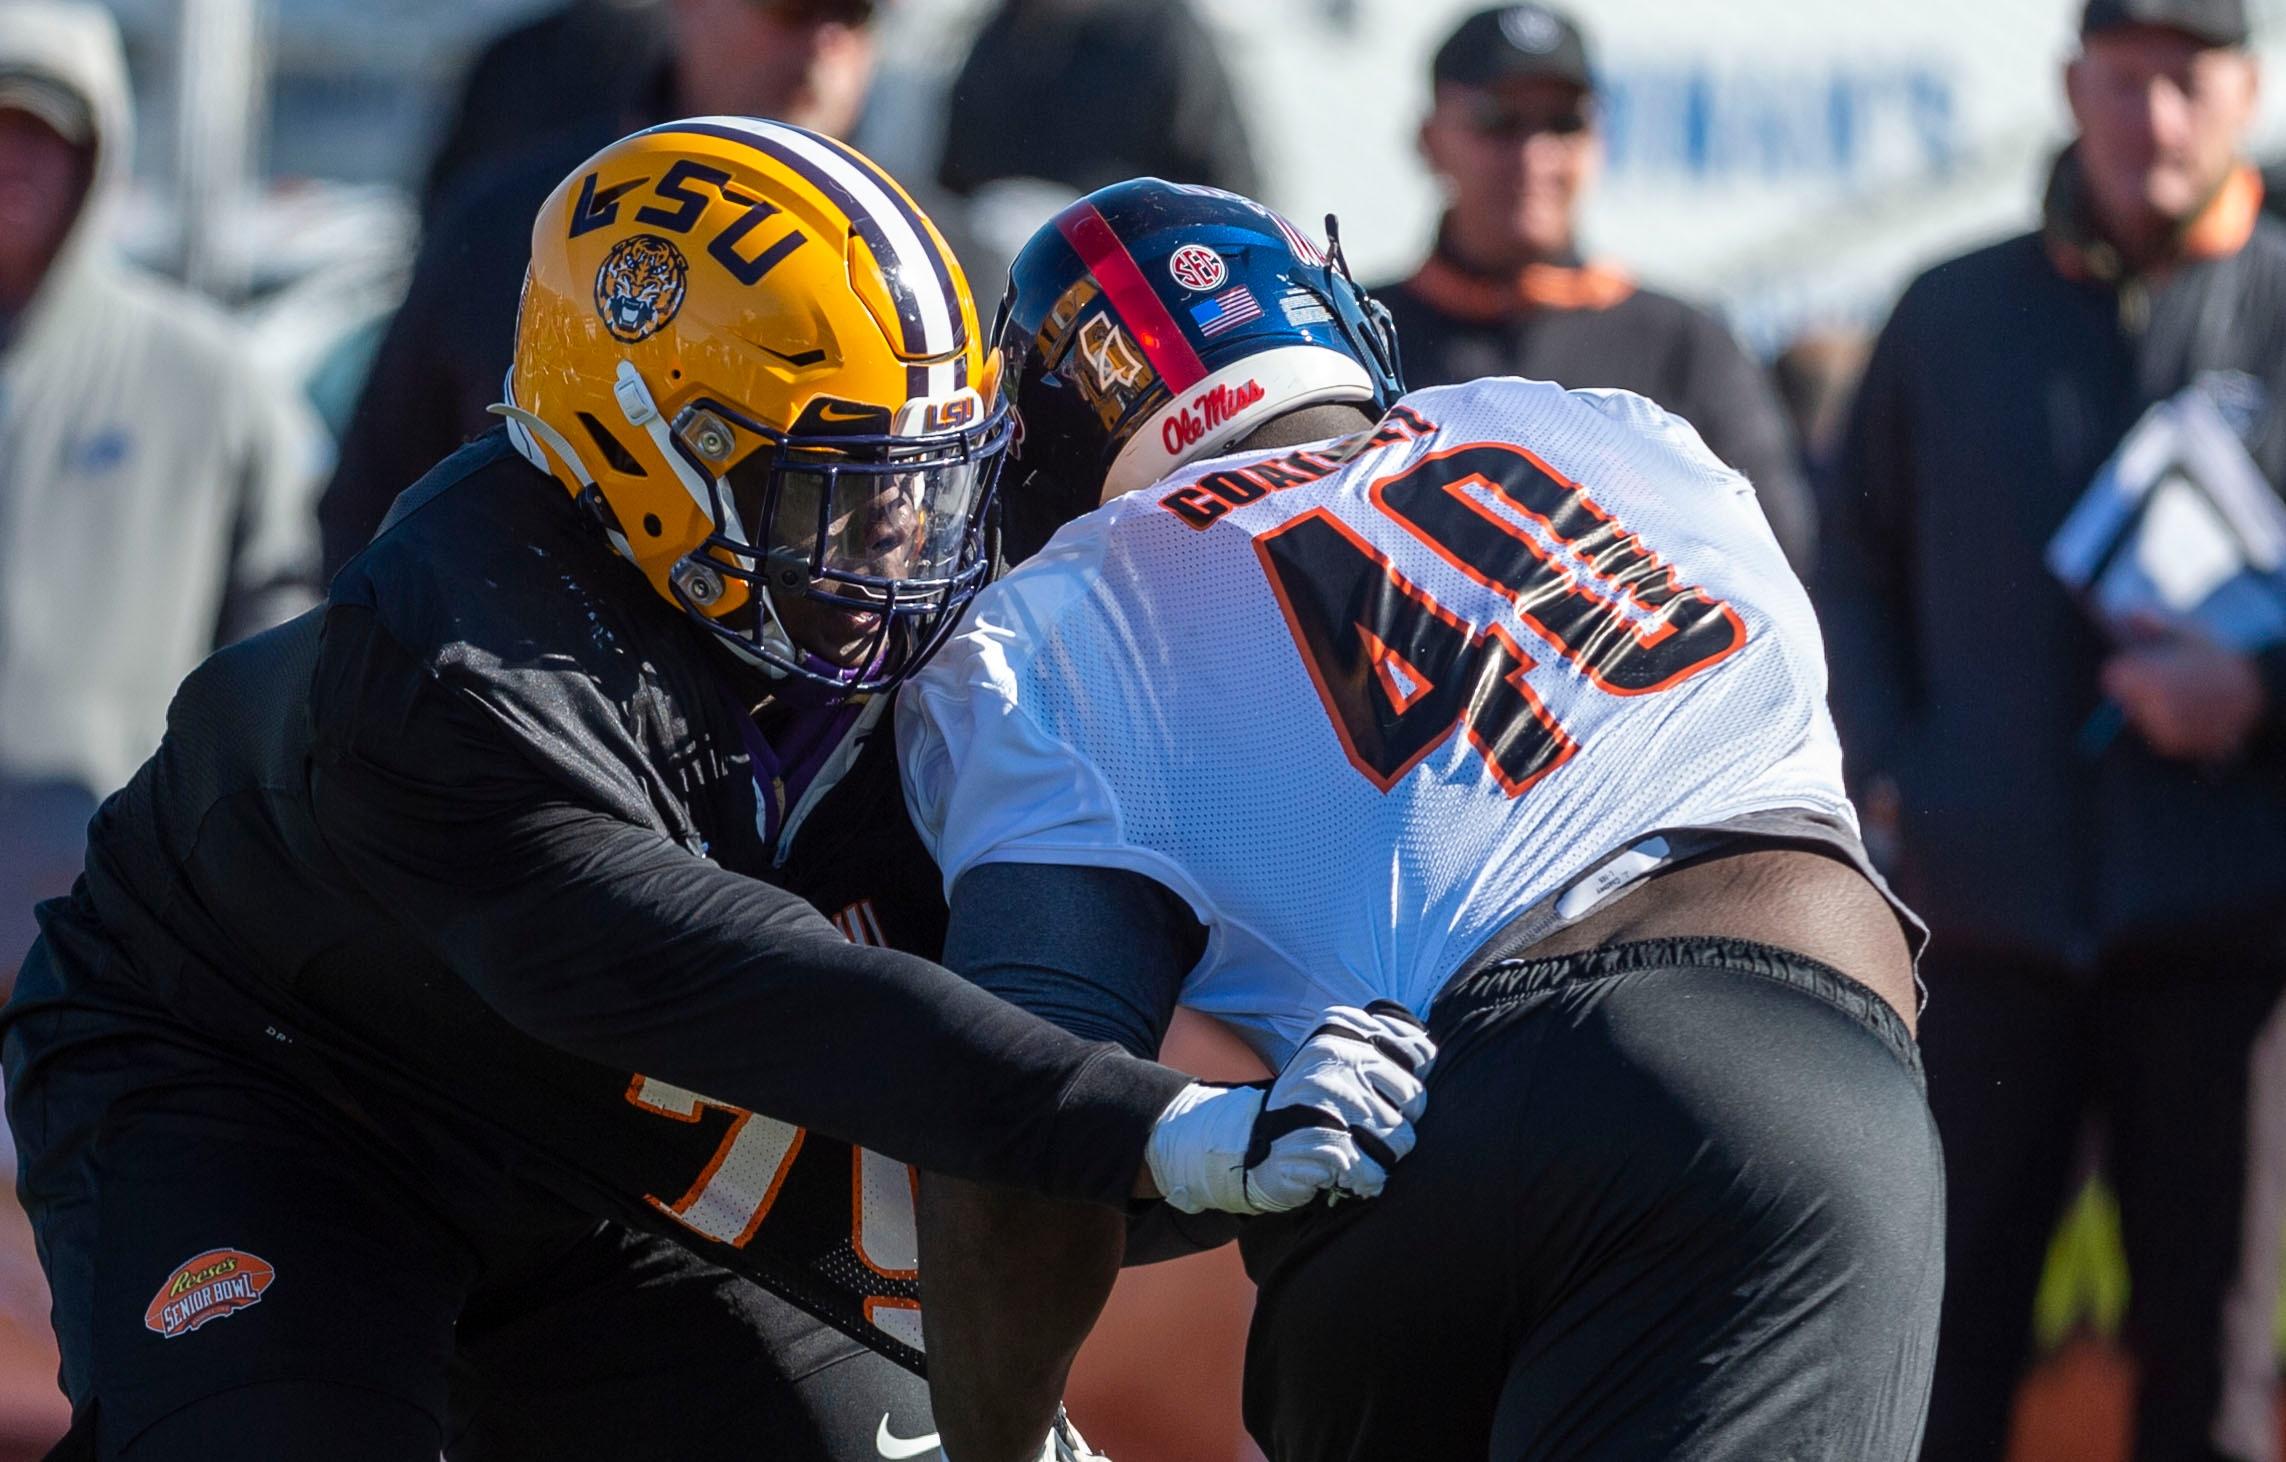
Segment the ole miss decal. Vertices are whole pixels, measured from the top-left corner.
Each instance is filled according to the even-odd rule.
[[[1179,454],[1202,441],[1206,435],[1227,425],[1242,412],[1262,403],[1265,398],[1265,391],[1255,379],[1235,384],[1225,383],[1214,385],[1184,404],[1167,418],[1162,427],[1163,441],[1168,454]]]
[[[187,1334],[211,1321],[258,1303],[277,1275],[269,1262],[242,1250],[223,1248],[204,1252],[177,1266],[146,1308],[145,1326],[168,1340]]]

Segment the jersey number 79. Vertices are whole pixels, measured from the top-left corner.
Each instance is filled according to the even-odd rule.
[[[1258,537],[1254,544],[1307,668],[1352,765],[1386,792],[1461,726],[1506,794],[1517,797],[1570,758],[1578,747],[1524,680],[1537,663],[1505,626],[1471,627],[1398,571],[1389,559],[1323,506]],[[1702,672],[1745,645],[1745,624],[1731,607],[1679,581],[1673,569],[1572,482],[1520,445],[1476,442],[1437,453],[1371,487],[1372,505],[1461,574],[1510,598],[1524,623],[1599,689],[1616,696],[1653,695]]]

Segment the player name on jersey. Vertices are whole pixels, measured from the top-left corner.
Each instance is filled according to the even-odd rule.
[[[1296,451],[1242,468],[1213,472],[1159,500],[1162,506],[1195,529],[1207,529],[1233,508],[1247,505],[1277,490],[1313,483],[1337,471],[1361,451],[1435,432],[1434,425],[1402,405],[1395,407],[1376,430],[1326,452]],[[1201,430],[1179,444],[1170,437],[1170,450],[1197,442],[1216,422],[1207,422]]]

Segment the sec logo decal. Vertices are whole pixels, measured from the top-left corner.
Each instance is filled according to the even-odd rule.
[[[1205,291],[1219,288],[1227,279],[1227,268],[1222,258],[1213,249],[1197,244],[1185,244],[1176,250],[1170,260],[1170,272],[1181,287],[1191,291]]]

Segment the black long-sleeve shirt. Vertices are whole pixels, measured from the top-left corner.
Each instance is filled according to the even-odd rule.
[[[43,912],[55,978],[19,992],[1,1024],[45,1008],[113,1009],[271,1066],[285,1060],[326,1094],[380,1091],[499,1161],[610,1215],[690,1239],[644,1197],[683,1190],[725,1139],[721,1121],[665,1121],[631,1095],[641,1077],[670,1086],[812,1129],[799,1162],[826,1175],[799,1190],[847,1206],[848,1157],[835,1169],[831,1138],[954,1175],[1107,1203],[1126,1200],[1150,1126],[1184,1078],[1058,1030],[912,955],[850,942],[802,893],[836,911],[865,903],[864,927],[924,948],[942,940],[938,878],[904,817],[885,730],[786,842],[766,844],[732,661],[622,562],[559,486],[515,456],[497,432],[448,459],[401,504],[397,520],[337,578],[326,609],[210,659],[177,694],[162,749],[98,815],[79,892]],[[707,1251],[861,1333],[860,1294],[836,1289],[849,1214],[811,1211],[783,1196],[754,1240]],[[20,1084],[46,1056],[34,1040],[8,1074]]]

